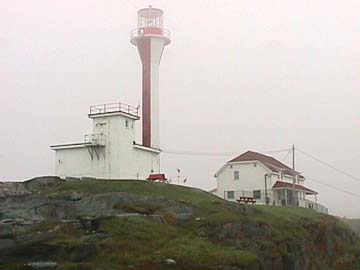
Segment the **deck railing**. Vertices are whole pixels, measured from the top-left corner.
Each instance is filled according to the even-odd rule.
[[[134,107],[124,103],[119,102],[117,103],[110,103],[90,106],[90,110],[89,115],[93,115],[109,113],[120,112],[124,113],[138,117],[139,115],[139,105],[138,107]]]
[[[267,198],[267,204],[274,206],[290,206],[290,203],[285,200],[280,200],[275,197],[271,189],[266,192],[263,190],[256,190],[252,191],[246,190],[234,190],[236,191],[229,190],[225,190],[222,197],[227,200],[231,201],[235,201],[241,197],[249,197],[255,199],[257,204],[263,205],[266,204],[266,196]],[[296,198],[296,206],[303,208],[309,208],[314,210],[319,213],[328,214],[328,209],[324,206],[316,202],[306,199]]]

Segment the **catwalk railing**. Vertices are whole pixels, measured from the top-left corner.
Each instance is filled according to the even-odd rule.
[[[105,146],[106,144],[106,138],[104,134],[87,134],[85,135],[84,136],[84,142],[86,145],[95,146]]]
[[[136,28],[132,30],[130,34],[130,38],[132,39],[140,37],[147,35],[155,35],[162,36],[168,39],[170,39],[170,31],[164,28],[150,27],[144,27],[142,28]]]

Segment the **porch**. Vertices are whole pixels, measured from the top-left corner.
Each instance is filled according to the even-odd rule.
[[[259,190],[255,190],[251,191],[247,190],[225,191],[223,197],[226,200],[233,201],[235,202],[241,198],[253,198],[256,202],[256,204],[260,205],[283,206],[292,206],[293,197],[293,193],[291,189],[287,188],[280,188],[282,189]],[[328,214],[328,209],[322,205],[316,202],[316,197],[314,201],[305,198],[306,194],[298,190],[295,190],[295,205],[298,207],[313,209],[314,211],[325,214]]]

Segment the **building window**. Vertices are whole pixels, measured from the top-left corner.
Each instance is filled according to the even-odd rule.
[[[253,193],[253,198],[256,199],[261,199],[261,191],[259,190],[254,190]]]
[[[239,171],[234,171],[234,180],[239,180]]]
[[[257,167],[257,163],[254,163],[254,167],[256,168]]]
[[[128,128],[129,128],[129,121],[127,119],[125,122],[125,127]]]
[[[227,199],[233,200],[235,198],[234,193],[234,191],[227,191]]]
[[[232,167],[234,166],[230,165],[230,169],[234,168]]]

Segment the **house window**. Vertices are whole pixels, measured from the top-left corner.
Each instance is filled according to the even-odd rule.
[[[127,119],[125,122],[125,127],[128,128],[129,128],[129,121]]]
[[[259,190],[254,190],[253,193],[253,198],[256,199],[261,199],[261,191]]]
[[[234,171],[234,180],[239,180],[239,171]]]
[[[254,163],[254,167],[256,168],[257,167],[257,163]]]
[[[232,167],[234,166],[230,165],[230,169],[234,168]]]
[[[227,199],[231,199],[232,200],[235,198],[234,193],[234,191],[227,191]]]

